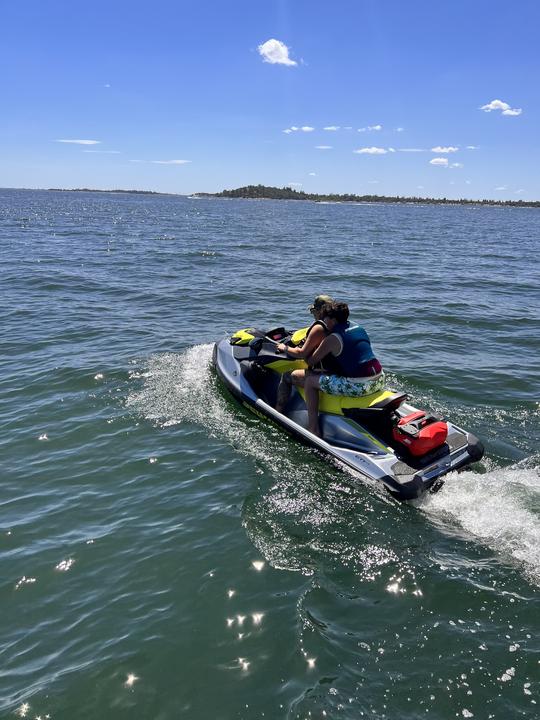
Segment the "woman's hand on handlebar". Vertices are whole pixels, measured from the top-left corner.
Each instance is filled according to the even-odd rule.
[[[286,345],[282,343],[278,343],[276,347],[276,351],[277,353],[281,353],[286,352]]]

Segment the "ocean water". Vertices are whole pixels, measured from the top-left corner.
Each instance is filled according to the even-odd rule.
[[[539,211],[535,209],[380,205],[352,205],[0,190],[0,455],[2,490],[0,497],[0,717],[228,720],[320,718],[411,720],[419,718],[536,718],[540,716],[540,342]],[[449,477],[441,490],[414,504],[398,504],[375,487],[366,485],[234,404],[209,367],[213,341],[246,325],[299,327],[308,323],[307,304],[323,291],[349,301],[355,318],[367,327],[394,387],[409,392],[415,404],[443,413],[479,436],[487,446],[484,461]]]

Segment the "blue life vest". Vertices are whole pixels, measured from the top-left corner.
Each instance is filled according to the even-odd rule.
[[[368,335],[365,329],[358,325],[351,325],[347,322],[336,325],[333,330],[333,334],[339,335],[343,343],[343,347],[341,353],[333,358],[337,367],[337,374],[347,377],[360,377],[363,375],[361,366],[368,361],[375,359],[375,355],[372,349]]]

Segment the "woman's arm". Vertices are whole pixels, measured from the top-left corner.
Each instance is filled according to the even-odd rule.
[[[339,338],[334,335],[330,335],[326,337],[312,354],[306,361],[310,367],[315,365],[322,361],[329,353],[333,354],[339,351],[340,345]]]
[[[278,350],[281,352],[286,351],[289,356],[300,359],[308,358],[320,344],[324,339],[326,334],[323,327],[320,325],[315,325],[307,337],[306,341],[302,347],[294,347],[286,346],[282,344],[278,345]]]

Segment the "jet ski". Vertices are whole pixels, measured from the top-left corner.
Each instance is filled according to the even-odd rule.
[[[335,396],[319,392],[319,421],[321,437],[307,431],[307,411],[302,388],[294,387],[282,414],[275,409],[278,384],[283,373],[308,366],[303,360],[291,359],[277,351],[277,343],[299,345],[305,337],[308,328],[292,333],[281,327],[266,331],[250,328],[240,330],[216,343],[213,352],[213,363],[218,376],[237,400],[260,417],[270,420],[304,443],[316,448],[349,468],[362,479],[377,483],[399,500],[412,500],[440,487],[444,475],[480,460],[485,452],[482,443],[471,433],[441,417],[432,415],[409,404],[407,394],[386,388],[360,397]]]

